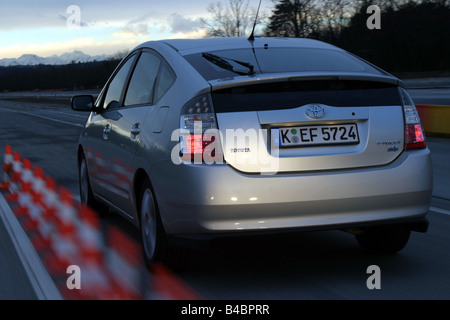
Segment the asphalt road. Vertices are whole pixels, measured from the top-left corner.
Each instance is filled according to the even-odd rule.
[[[450,105],[450,88],[436,88],[434,89],[409,89],[408,91],[413,98],[415,104],[419,104],[442,105]]]
[[[404,80],[404,82],[407,87],[409,92],[413,99],[416,104],[423,104],[446,105],[450,105],[450,78],[431,78],[427,79],[412,79]]]
[[[401,253],[391,256],[383,256],[364,253],[351,235],[337,231],[313,232],[289,235],[280,238],[266,237],[239,239],[227,242],[216,242],[208,249],[192,252],[190,268],[177,274],[205,299],[254,299],[258,300],[335,299],[450,299],[450,281],[448,274],[450,267],[450,168],[450,139],[428,138],[429,146],[432,151],[435,182],[432,210],[429,215],[430,227],[426,234],[413,233],[409,243]],[[78,182],[76,162],[76,149],[78,136],[87,114],[72,112],[71,108],[17,101],[0,101],[0,150],[2,155],[7,142],[25,158],[40,166],[61,185],[78,195]],[[0,224],[0,299],[35,299],[28,283],[20,276],[23,270]],[[381,290],[369,290],[366,285],[367,267],[377,265],[381,270]],[[118,217],[110,216],[102,219],[104,224],[115,224],[137,240],[137,230]]]

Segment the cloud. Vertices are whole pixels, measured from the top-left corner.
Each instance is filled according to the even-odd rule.
[[[129,38],[130,37],[139,37],[148,36],[149,34],[149,27],[148,22],[151,16],[150,14],[146,14],[135,18],[134,18],[130,20],[122,27],[116,32],[115,31],[114,36],[125,37]]]
[[[198,33],[200,28],[200,18],[192,18],[183,16],[177,13],[173,13],[168,16],[162,16],[156,17],[150,14],[143,15],[128,21],[125,25],[121,27],[118,31],[114,33],[114,36],[118,36],[123,38],[144,37],[153,32],[149,30],[156,31],[161,35],[166,34],[173,34],[178,36],[183,35],[189,35]]]
[[[188,33],[197,32],[200,27],[200,18],[187,18],[177,13],[173,13],[169,18],[169,22],[171,30],[174,33]]]
[[[174,33],[170,36],[168,37],[171,39],[182,39],[180,38],[186,39],[190,39],[203,38],[207,36],[206,30],[204,29],[198,29],[198,30],[186,33],[187,32],[179,33]]]
[[[151,14],[146,14],[144,15],[133,19],[128,22],[129,25],[139,24],[144,22],[148,22],[148,21],[151,16]]]
[[[127,25],[123,27],[118,31],[114,33],[114,35],[124,37],[130,37],[128,36],[137,37],[145,36],[149,35],[148,24],[144,23],[139,23],[141,24],[133,25]]]
[[[70,20],[68,16],[60,14],[56,16],[58,20],[63,22],[65,27],[67,27],[69,23],[73,23],[73,20]],[[83,27],[90,27],[95,26],[95,23],[93,22],[87,22],[79,20],[80,25],[78,26]]]
[[[131,49],[145,41],[172,38],[198,38],[204,36],[204,31],[201,27],[200,18],[208,14],[204,0],[167,0],[163,1],[149,0],[129,0],[125,1],[113,0],[106,2],[87,0],[79,0],[72,2],[50,0],[34,1],[36,0],[2,1],[0,15],[0,58],[17,57],[25,53],[33,53],[43,57],[75,50],[80,50],[91,55],[112,52],[126,48]],[[79,20],[81,28],[70,28],[69,24],[73,14],[68,8],[70,3],[75,3],[80,9],[81,16]]]

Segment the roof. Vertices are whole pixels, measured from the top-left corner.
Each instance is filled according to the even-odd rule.
[[[239,48],[252,47],[252,43],[245,37],[222,37],[218,38],[181,39],[158,40],[168,45],[183,55],[188,54],[207,51],[228,49]],[[317,40],[302,38],[275,38],[255,37],[253,44],[254,47],[262,47],[266,46],[273,47],[293,47],[316,48],[336,50],[342,50],[334,46]]]

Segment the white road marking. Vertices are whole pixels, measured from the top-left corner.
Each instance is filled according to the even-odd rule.
[[[12,211],[9,205],[4,198],[2,194],[0,194],[0,219],[3,220],[5,227],[9,235],[34,290],[39,300],[61,300],[62,298],[56,286],[42,262],[22,227]]]
[[[80,119],[84,119],[88,118],[86,116],[82,116],[78,114],[70,114],[66,112],[62,112],[60,111],[56,113],[61,114],[62,114],[66,116],[75,117],[82,118]]]
[[[450,211],[448,210],[443,209],[434,207],[430,207],[430,209],[429,210],[433,212],[440,213],[448,215],[450,215]]]
[[[2,110],[4,110],[16,113],[26,114],[28,115],[37,117],[52,121],[79,127],[84,127],[84,125],[78,123],[74,123],[66,121],[56,119],[44,116],[39,115],[32,113],[21,111],[13,110],[5,108],[2,108]]]

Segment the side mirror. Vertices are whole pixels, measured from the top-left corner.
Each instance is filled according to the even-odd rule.
[[[78,95],[80,96],[76,96],[72,97],[71,102],[71,108],[76,111],[93,111],[95,100],[94,102],[94,97],[90,95]]]

